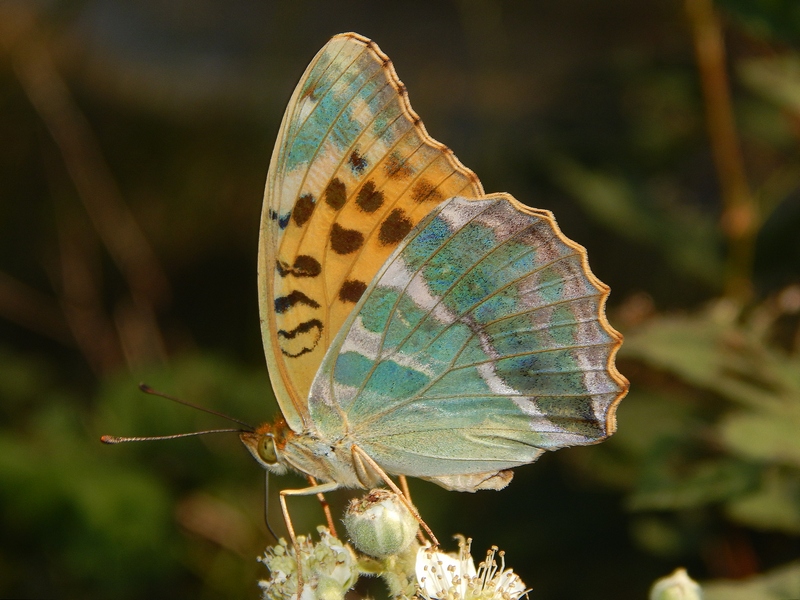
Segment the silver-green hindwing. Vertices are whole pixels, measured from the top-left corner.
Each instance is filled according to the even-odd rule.
[[[614,432],[614,409],[627,390],[627,382],[614,367],[614,356],[622,338],[605,320],[604,305],[609,289],[589,272],[584,249],[562,235],[549,212],[527,208],[506,194],[496,194],[481,200],[453,198],[442,203],[407,236],[378,273],[327,352],[311,388],[309,408],[314,425],[322,439],[346,439],[360,446],[389,473],[429,477],[491,473],[534,461],[545,450],[597,442]]]

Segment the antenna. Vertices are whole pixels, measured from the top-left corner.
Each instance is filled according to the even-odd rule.
[[[100,441],[105,444],[113,445],[128,442],[169,440],[215,433],[228,433],[233,432],[240,433],[241,429],[227,428],[226,429],[204,430],[205,431],[192,432],[159,436],[143,436],[125,437],[105,435],[101,436]]]
[[[169,440],[216,433],[240,433],[244,430],[233,428],[226,428],[158,436],[138,436],[126,437],[103,435],[100,440],[102,443],[110,445],[131,442]],[[191,408],[229,420],[242,426],[251,432],[254,431],[254,427],[245,422],[220,412],[197,405],[156,390],[144,383],[140,383],[138,387],[144,393],[160,397]]]
[[[243,426],[252,431],[255,429],[252,425],[220,412],[197,405],[156,390],[144,383],[140,383],[138,387],[144,393],[164,398],[185,406],[220,417]]]

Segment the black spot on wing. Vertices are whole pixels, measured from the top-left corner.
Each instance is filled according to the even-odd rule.
[[[279,228],[283,230],[288,226],[289,220],[291,216],[291,213],[286,215],[282,217],[274,210],[270,208],[269,213],[270,219],[278,222]]]
[[[367,285],[363,282],[358,280],[346,280],[341,287],[338,294],[338,298],[343,302],[357,303],[366,289]]]
[[[354,174],[360,175],[368,165],[367,160],[363,156],[359,154],[357,150],[354,150],[350,155],[348,162]]]
[[[413,228],[413,224],[402,209],[395,208],[387,217],[380,226],[379,233],[379,240],[381,244],[386,245],[398,244]]]
[[[278,272],[281,277],[285,277],[288,275],[292,275],[296,277],[317,277],[321,272],[321,265],[315,258],[305,255],[299,255],[291,265],[280,260],[276,261],[276,267]]]
[[[347,198],[346,186],[340,179],[334,178],[327,186],[324,193],[326,203],[335,210],[340,210],[346,202]]]
[[[359,191],[356,198],[356,205],[363,211],[367,213],[372,213],[379,209],[383,204],[385,199],[384,192],[377,190],[374,181],[369,180],[365,183]]]
[[[417,202],[420,203],[428,201],[440,201],[444,199],[443,195],[430,181],[423,179],[414,184],[411,191],[412,198]]]
[[[278,336],[288,339],[293,339],[298,335],[316,329],[320,331],[323,329],[323,325],[321,321],[317,319],[312,319],[301,324],[289,331],[283,330],[278,330]]]
[[[344,255],[354,252],[362,246],[364,241],[364,237],[362,233],[356,230],[344,228],[337,223],[334,223],[331,229],[330,239],[331,241],[331,247],[337,254]]]
[[[317,319],[313,319],[302,323],[296,327],[288,331],[284,330],[278,330],[277,335],[285,340],[292,340],[300,335],[314,331],[316,332],[316,336],[310,345],[303,346],[296,350],[288,350],[281,345],[281,352],[285,355],[291,358],[295,358],[301,356],[314,350],[319,341],[323,329],[323,325],[321,321]]]
[[[278,314],[284,313],[293,307],[300,304],[314,308],[319,308],[320,304],[303,293],[297,290],[293,290],[290,294],[276,298],[274,302],[275,310]]]
[[[299,197],[292,211],[292,217],[297,226],[301,227],[306,224],[312,215],[315,207],[315,202],[314,197],[308,193]]]

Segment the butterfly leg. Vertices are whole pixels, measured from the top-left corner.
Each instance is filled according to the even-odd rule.
[[[403,495],[413,504],[413,501],[411,500],[410,491],[408,484],[407,479],[405,475],[400,475],[398,478],[400,483],[400,487],[403,491]],[[425,541],[424,535],[421,530],[417,530],[417,537],[420,543],[424,545]]]
[[[302,567],[300,557],[300,549],[290,517],[286,500],[286,496],[302,496],[318,494],[320,495],[334,490],[339,487],[337,483],[333,482],[314,485],[308,488],[296,489],[285,489],[280,491],[279,499],[284,520],[296,555],[298,587],[297,596],[300,599],[303,588],[303,584]]]
[[[410,491],[407,479],[405,475],[400,475],[398,478],[400,483],[400,487],[403,491],[403,495],[413,504],[413,502],[411,499]],[[417,530],[417,537],[420,543],[424,545],[426,542],[422,530]]]
[[[326,518],[329,530],[334,537],[338,537],[328,502],[322,493],[318,493],[317,497],[321,505]],[[309,475],[307,478],[312,487],[318,485],[316,479]]]
[[[401,500],[431,539],[434,547],[440,546],[438,540],[429,527],[421,517],[415,507],[411,504],[410,500],[381,467],[362,449],[354,443],[351,448],[354,463],[357,467],[356,471],[364,473],[366,470],[362,464],[365,463],[376,473],[379,475],[388,486]]]
[[[410,490],[408,484],[407,479],[405,475],[401,475],[398,477],[400,484],[400,486],[403,492],[407,499],[411,502]]]

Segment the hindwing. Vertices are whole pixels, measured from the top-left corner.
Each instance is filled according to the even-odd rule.
[[[325,439],[348,436],[389,472],[452,481],[452,475],[490,474],[533,461],[545,450],[598,442],[615,431],[615,408],[627,391],[628,382],[616,369],[614,359],[623,337],[606,321],[604,308],[609,289],[589,271],[584,248],[562,235],[549,211],[528,208],[504,193],[475,200],[454,198],[440,205],[405,239],[382,268],[331,347],[312,387],[311,412],[315,425]]]

